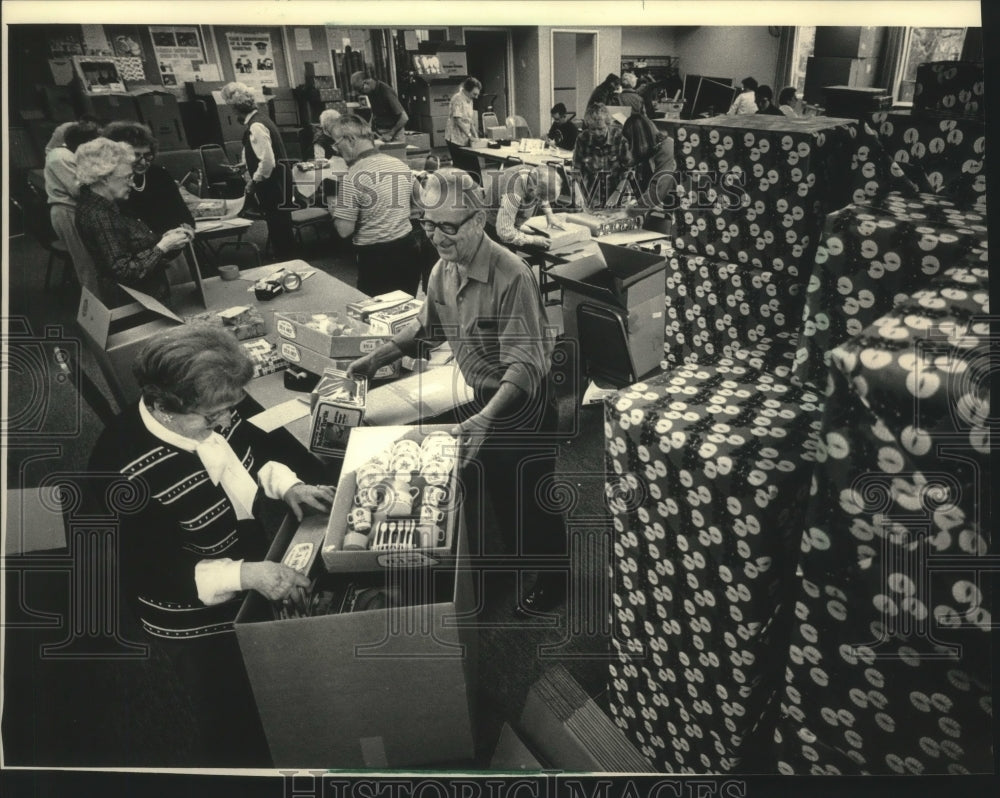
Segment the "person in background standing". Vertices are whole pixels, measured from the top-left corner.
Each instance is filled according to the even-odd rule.
[[[80,285],[94,293],[98,291],[95,267],[91,256],[81,239],[75,224],[76,202],[80,188],[77,176],[75,153],[80,145],[98,137],[98,126],[91,122],[69,122],[61,135],[62,143],[55,146],[45,155],[44,178],[52,228],[56,235],[67,247]]]
[[[793,86],[788,86],[779,92],[778,103],[779,110],[787,116],[791,117],[795,117],[799,116],[797,109],[799,101],[797,97],[797,89]]]
[[[383,142],[402,141],[404,137],[403,129],[409,118],[401,103],[395,90],[388,84],[370,77],[366,78],[362,72],[355,72],[349,77],[353,89],[362,93],[367,97],[372,109],[372,128]]]
[[[247,195],[255,198],[267,224],[269,238],[278,261],[291,259],[295,250],[291,214],[293,208],[291,175],[282,162],[287,156],[280,132],[274,122],[266,115],[259,113],[252,91],[245,83],[232,82],[224,86],[221,93],[224,101],[235,108],[242,115],[244,127],[243,144],[244,158],[250,178],[246,188]]]
[[[632,70],[624,71],[621,77],[622,89],[618,97],[618,104],[624,106],[630,107],[633,112],[643,112],[644,108],[643,100],[636,88],[638,80],[636,75]]]
[[[449,108],[449,116],[446,124],[445,135],[453,166],[468,171],[481,185],[482,181],[478,156],[465,152],[460,148],[469,146],[479,138],[477,118],[474,103],[481,93],[482,85],[478,79],[470,77],[463,82],[459,91],[452,97]]]
[[[757,81],[752,77],[745,77],[741,83],[742,91],[737,95],[728,111],[728,115],[752,114],[756,113],[758,109],[755,99],[755,92],[758,86]]]
[[[600,103],[588,107],[584,116],[584,129],[577,138],[573,158],[573,167],[581,176],[585,194],[584,203],[589,210],[603,208],[623,178],[632,161],[632,156],[621,126],[613,122],[605,106]]]
[[[358,274],[356,288],[371,297],[399,289],[415,296],[420,278],[420,251],[411,226],[411,206],[414,189],[413,175],[407,164],[392,156],[380,153],[374,148],[372,131],[365,120],[355,115],[347,115],[333,121],[329,128],[331,137],[350,167],[341,182],[337,196],[330,208],[338,234],[353,241]]]
[[[595,88],[588,101],[588,108],[594,104],[613,105],[618,105],[618,94],[621,90],[622,86],[620,78],[615,73],[609,73],[606,77],[604,81]]]

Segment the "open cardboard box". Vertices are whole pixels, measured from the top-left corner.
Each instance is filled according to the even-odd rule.
[[[475,691],[476,639],[473,623],[475,607],[463,524],[456,529],[455,554],[447,568],[387,569],[377,573],[327,574],[318,558],[309,576],[319,576],[318,585],[349,591],[354,584],[384,586],[405,599],[404,605],[277,620],[271,603],[256,591],[249,591],[234,626],[275,768],[398,768],[415,765],[467,766],[474,754],[470,700]],[[325,535],[326,517],[312,514],[298,525],[290,515],[275,537],[267,559],[281,562],[292,540],[317,542]]]
[[[356,470],[368,461],[371,457],[388,448],[397,440],[408,439],[420,442],[433,430],[449,431],[450,425],[423,425],[419,426],[358,427],[351,430],[339,481],[322,548],[322,557],[327,570],[333,572],[353,572],[392,568],[436,566],[453,558],[459,527],[463,524],[465,494],[458,476],[458,465],[453,469],[447,486],[449,499],[439,507],[445,512],[441,527],[445,539],[434,547],[384,551],[370,549],[362,550],[344,550],[344,540],[349,530],[348,515],[353,507],[357,486]],[[426,484],[419,476],[414,476],[410,484],[420,489],[421,495]],[[376,525],[384,517],[374,514],[369,542],[374,538]],[[413,504],[413,517],[419,516],[419,500]]]
[[[153,297],[130,288],[123,287],[136,301],[116,308],[109,308],[84,286],[78,311],[77,321],[103,372],[118,394],[119,390],[127,402],[138,401],[140,393],[131,370],[133,360],[150,338],[184,323],[182,319]]]
[[[567,338],[579,340],[577,313],[581,304],[587,303],[618,312],[628,333],[628,345],[638,377],[658,367],[663,357],[665,314],[665,259],[663,255],[639,251],[597,241],[597,253],[553,266],[547,273],[561,285],[564,329]]]
[[[287,311],[275,313],[275,330],[281,338],[323,356],[332,358],[357,357],[375,350],[386,340],[386,336],[374,333],[368,325],[337,311],[322,311],[344,329],[343,335],[332,335],[308,326],[314,314],[309,312]]]

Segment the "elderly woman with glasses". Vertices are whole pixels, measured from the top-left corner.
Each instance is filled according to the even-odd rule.
[[[247,590],[255,590],[270,600],[300,602],[308,580],[288,566],[265,559],[268,540],[259,519],[263,497],[283,500],[300,520],[306,507],[329,513],[334,489],[305,484],[289,467],[272,459],[274,446],[266,435],[244,419],[239,408],[254,368],[230,332],[213,325],[188,323],[151,340],[132,366],[142,397],[99,436],[89,463],[99,489],[94,493],[103,514],[117,519],[119,569],[126,593],[149,640],[173,660],[201,718],[205,764],[268,764],[258,722],[232,625]]]
[[[130,215],[145,222],[158,236],[171,229],[186,225],[194,229],[194,219],[181,194],[177,184],[164,167],[154,163],[159,145],[147,125],[128,121],[116,121],[107,125],[101,133],[106,138],[131,145],[135,154],[135,161],[133,165],[133,180],[129,196],[122,204],[123,210]]]
[[[94,261],[102,301],[111,308],[130,303],[132,299],[118,285],[124,285],[146,293],[161,301],[168,301],[170,292],[166,271],[167,263],[193,239],[193,230],[183,226],[174,227],[158,235],[143,221],[126,214],[119,203],[129,197],[133,182],[134,150],[129,144],[100,137],[80,145],[76,153],[77,178],[81,186],[77,202],[75,223],[81,239]]]

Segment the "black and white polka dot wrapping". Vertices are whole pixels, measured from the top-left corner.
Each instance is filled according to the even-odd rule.
[[[918,116],[943,117],[951,119],[964,118],[984,120],[985,110],[984,66],[982,62],[943,61],[924,63],[917,66],[913,102],[913,113]]]
[[[723,772],[760,766],[743,759],[772,727],[784,661],[772,654],[787,647],[788,594],[808,487],[820,411],[818,397],[810,391],[791,387],[766,373],[724,359],[711,366],[685,366],[623,390],[606,404],[607,487],[616,535],[613,645],[619,658],[610,666],[611,714],[637,747],[662,771]]]
[[[698,256],[674,255],[667,258],[666,291],[670,298],[666,310],[664,354],[662,365],[665,370],[686,363],[710,364],[721,357],[731,358],[760,369],[767,369],[779,376],[788,376],[795,336],[794,331],[800,318],[803,277],[796,266],[787,270],[755,269],[730,262],[721,262]]]
[[[828,216],[807,288],[792,381],[812,385],[827,393],[831,388],[829,380],[830,351],[891,310],[900,301],[951,266],[964,263],[985,266],[987,257],[986,218],[977,212],[961,210],[949,201],[929,194],[910,199],[897,194],[888,196],[879,208],[853,205]]]
[[[902,112],[883,112],[872,114],[871,121],[887,154],[895,161],[908,166],[912,178],[914,170],[927,180],[921,189],[941,194],[965,207],[973,207],[980,212],[985,212],[986,192],[986,148],[985,125],[982,121],[963,119],[929,119]]]
[[[822,118],[796,119],[752,115],[688,121],[677,126],[675,148],[680,176],[675,249],[679,252],[777,270],[786,269],[803,261],[810,262],[824,214],[849,202],[868,179],[859,171],[865,163],[877,161],[880,146],[872,131],[865,131],[855,122]]]
[[[988,566],[981,561],[989,547],[988,490],[990,345],[986,269],[965,264],[948,270],[833,354],[834,392],[826,401],[817,466],[799,560],[801,570],[780,724],[775,735],[780,771],[786,773],[955,774],[992,771],[992,719],[989,646],[992,588]]]

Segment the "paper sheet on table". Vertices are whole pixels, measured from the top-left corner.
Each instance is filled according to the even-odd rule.
[[[310,409],[309,404],[297,398],[282,403],[255,415],[248,419],[252,423],[265,432],[272,432],[292,422],[309,415]]]
[[[290,271],[283,267],[277,268],[272,264],[240,271],[240,279],[255,281],[281,272]],[[299,270],[295,270],[299,275],[303,281],[314,275],[315,270]]]

